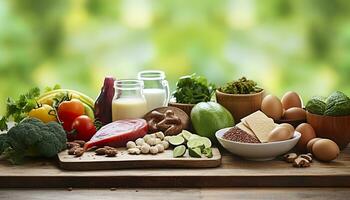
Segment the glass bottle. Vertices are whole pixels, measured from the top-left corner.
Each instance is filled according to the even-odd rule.
[[[138,73],[138,80],[139,80],[143,81],[144,85],[143,93],[144,93],[146,99],[147,105],[147,109],[148,111],[153,110],[153,109],[158,107],[167,106],[170,96],[169,85],[167,80],[165,80],[165,74],[163,71],[153,70],[145,70],[147,71],[142,71]]]
[[[115,93],[114,98],[112,104],[112,119],[113,121],[125,119],[131,119],[142,118],[146,114],[147,110],[147,106],[145,98],[143,94],[143,82],[135,79],[126,79],[120,80],[115,81]]]

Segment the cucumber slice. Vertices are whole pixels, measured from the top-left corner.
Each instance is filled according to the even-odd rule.
[[[211,139],[209,139],[205,137],[197,137],[199,138],[190,139],[187,143],[188,148],[194,148],[199,147],[204,145],[204,148],[210,148],[212,144],[210,140]]]
[[[177,146],[182,144],[186,141],[185,140],[182,136],[176,135],[177,136],[173,136],[169,138],[169,143],[174,146]]]
[[[191,138],[193,134],[190,132],[186,130],[183,130],[181,134],[183,138],[187,141],[191,139],[189,138]]]
[[[191,157],[200,158],[201,158],[201,149],[199,148],[189,148],[188,151],[189,149],[189,154]]]
[[[186,150],[186,147],[184,145],[180,145],[180,146],[175,147],[173,151],[173,156],[174,158],[181,157],[185,154]]]

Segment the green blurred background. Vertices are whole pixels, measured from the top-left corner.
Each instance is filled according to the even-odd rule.
[[[334,90],[340,90],[350,95],[350,0],[227,0],[220,1],[208,0],[164,0],[160,1],[142,0],[20,0],[0,0],[0,115],[4,113],[5,97],[16,96],[34,86],[43,88],[57,83],[66,88],[76,89],[95,98],[98,94],[105,75],[112,75],[118,78],[134,78],[138,71],[146,69],[159,69],[165,71],[173,89],[178,78],[183,75],[195,73],[205,76],[218,85],[245,76],[256,81],[271,93],[281,96],[285,91],[292,90],[299,92],[305,101],[314,95],[327,95]]]

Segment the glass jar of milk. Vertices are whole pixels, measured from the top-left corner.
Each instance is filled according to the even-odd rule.
[[[147,110],[147,105],[145,97],[143,94],[143,82],[139,80],[131,79],[126,79],[120,80],[115,81],[115,94],[112,103],[112,119],[113,121],[125,119],[131,119],[142,118],[146,114]]]
[[[165,74],[163,71],[153,70],[145,70],[147,71],[142,71],[138,73],[138,80],[139,80],[143,81],[144,85],[144,87],[143,92],[146,99],[147,105],[147,109],[148,111],[153,110],[153,109],[158,107],[167,106],[169,100],[170,94],[168,81],[166,80],[165,79]]]

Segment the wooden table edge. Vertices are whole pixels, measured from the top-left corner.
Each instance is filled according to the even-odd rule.
[[[141,176],[9,176],[0,176],[0,188],[43,188],[66,187],[84,187],[104,188],[108,187],[127,188],[135,188],[139,187],[146,188],[182,188],[187,187],[191,188],[214,187],[350,187],[350,175],[322,176],[316,175],[314,176],[149,176],[145,177]]]

